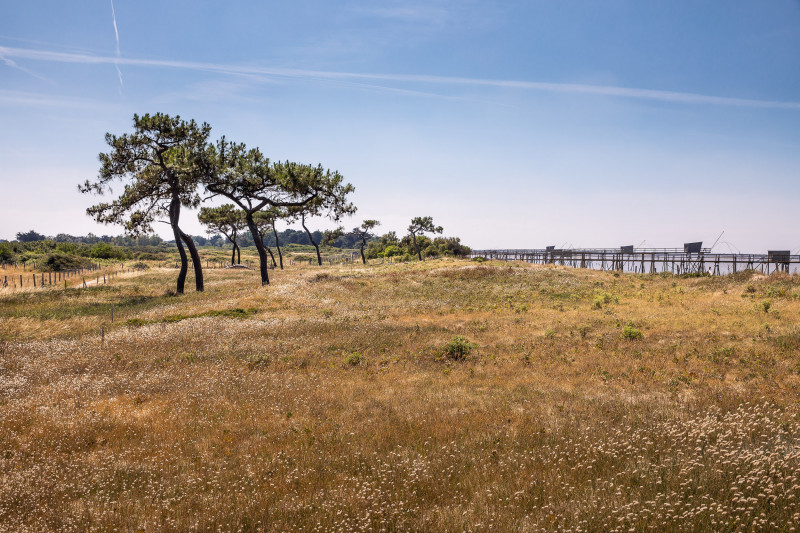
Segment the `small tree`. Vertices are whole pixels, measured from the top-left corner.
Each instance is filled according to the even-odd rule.
[[[366,264],[365,249],[368,239],[372,237],[371,230],[380,225],[379,221],[370,219],[362,222],[361,226],[357,227],[352,230],[352,233],[360,239],[360,252],[363,264]]]
[[[231,204],[227,204],[217,207],[202,207],[198,216],[199,221],[208,228],[208,233],[222,233],[233,245],[231,261],[231,265],[236,263],[241,264],[241,260],[240,249],[237,241],[239,232],[246,228],[243,212]]]
[[[273,223],[274,221],[269,210],[265,211],[260,211],[252,215],[259,233],[259,238],[270,257],[274,269],[278,266],[271,248],[265,242],[270,231],[273,231]]]
[[[302,206],[288,209],[289,216],[300,220],[302,226],[315,249],[319,266],[323,265],[319,248],[320,243],[314,240],[313,235],[306,225],[306,219],[315,216],[325,216],[335,222],[339,222],[343,216],[354,214],[357,208],[347,200],[347,196],[355,190],[351,184],[343,184],[343,178],[338,172],[322,171],[321,167],[311,168],[309,178],[311,182],[318,184],[315,189],[318,193],[314,199]]]
[[[325,230],[322,234],[320,241],[321,245],[329,247],[334,247],[337,239],[345,235],[344,227],[340,226],[332,230]]]
[[[408,231],[412,239],[419,260],[422,261],[422,255],[417,240],[417,236],[426,233],[437,233],[441,234],[444,229],[440,226],[435,226],[430,215],[425,217],[417,217],[413,218],[409,227],[408,226]]]
[[[204,123],[199,126],[193,120],[188,122],[165,114],[133,116],[134,133],[117,136],[107,133],[106,140],[112,151],[98,155],[101,165],[98,177],[94,182],[87,181],[79,187],[80,192],[102,194],[111,191],[109,184],[117,179],[125,184],[122,194],[113,202],[97,204],[87,209],[87,213],[101,223],[121,224],[126,234],[137,237],[153,233],[152,223],[165,216],[171,226],[181,261],[176,293],[182,294],[188,269],[187,257],[184,245],[189,249],[195,272],[196,290],[202,291],[204,287],[200,257],[190,236],[184,233],[179,225],[181,207],[197,207],[200,202],[197,187],[203,170],[208,167],[206,145],[211,126]]]
[[[300,208],[322,196],[326,196],[330,190],[341,184],[341,177],[338,173],[332,174],[321,167],[312,167],[295,163],[272,163],[257,149],[247,150],[244,144],[232,143],[222,138],[213,149],[213,163],[206,168],[203,180],[206,190],[212,194],[226,196],[244,211],[246,222],[258,250],[262,285],[269,284],[267,252],[254,217],[256,213],[267,207]]]
[[[265,238],[270,228],[275,238],[276,249],[278,254],[280,269],[283,270],[282,252],[280,247],[279,236],[276,227],[276,220],[280,218],[285,218],[288,216],[285,208],[275,207],[271,207],[258,213],[259,219],[257,223],[264,239]],[[273,255],[270,248],[267,245],[267,249],[271,255]],[[273,264],[275,263],[273,256]]]

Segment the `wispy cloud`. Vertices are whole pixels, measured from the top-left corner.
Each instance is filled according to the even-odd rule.
[[[98,109],[104,105],[94,100],[55,96],[13,91],[4,91],[0,90],[0,105],[10,105],[16,107],[38,107],[79,109]]]
[[[50,81],[43,77],[19,65],[14,61],[2,53],[2,48],[0,48],[0,60],[7,66],[21,71],[33,77],[46,82],[50,83]]]
[[[123,87],[123,80],[120,68],[119,67],[119,60],[121,56],[120,44],[119,35],[113,0],[110,0],[111,5],[112,19],[115,34],[116,44],[116,57],[115,66],[118,76],[120,84],[120,93]]]
[[[749,99],[732,97],[626,87],[529,81],[401,74],[364,73],[277,68],[168,60],[139,59],[47,51],[8,47],[0,47],[0,57],[64,63],[99,64],[117,63],[132,66],[169,68],[220,73],[241,76],[262,76],[310,81],[360,81],[371,82],[373,89],[378,82],[389,85],[393,83],[482,87],[488,87],[603,96],[657,101],[673,103],[796,110],[800,110],[800,102]],[[397,90],[388,85],[386,89]]]

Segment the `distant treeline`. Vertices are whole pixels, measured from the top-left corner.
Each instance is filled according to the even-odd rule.
[[[123,236],[98,236],[91,233],[85,236],[76,236],[62,233],[55,236],[48,236],[32,231],[16,233],[16,241],[6,242],[0,241],[0,262],[40,262],[42,267],[57,270],[80,267],[82,263],[97,259],[118,260],[165,260],[173,250],[173,242],[164,240],[156,235],[134,238]],[[398,237],[394,231],[382,235],[370,235],[366,251],[367,258],[395,257],[408,259],[415,254],[411,236]],[[470,252],[470,248],[460,243],[459,237],[436,237],[432,239],[425,236],[416,237],[423,257],[464,256]],[[293,245],[312,245],[305,231],[287,229],[277,234],[281,246]],[[223,236],[216,234],[208,237],[190,236],[198,246],[231,246]],[[333,243],[333,247],[345,249],[357,249],[359,245],[359,236],[351,233],[338,237]],[[238,240],[241,247],[255,246],[249,233],[242,233]],[[270,232],[264,239],[264,244],[270,248],[276,245],[275,234]],[[324,232],[317,230],[311,232],[315,242],[321,242]]]
[[[45,241],[52,241],[56,243],[75,243],[88,244],[105,243],[120,246],[157,246],[165,241],[156,235],[133,238],[125,236],[97,236],[91,233],[85,236],[77,236],[61,233],[55,236],[47,236],[39,233],[33,230],[26,232],[20,232],[16,234],[16,241],[11,242],[24,243],[31,243]]]
[[[137,238],[133,238],[125,236],[98,236],[91,233],[85,236],[76,236],[62,233],[55,236],[48,236],[32,231],[16,233],[16,243],[32,243],[46,241],[57,243],[91,244],[104,243],[124,247],[158,246],[162,243],[172,243],[175,241],[165,241],[156,235]],[[278,238],[281,246],[288,244],[311,245],[308,235],[302,230],[287,229],[278,233]],[[221,246],[229,244],[221,234],[215,234],[207,237],[201,236],[191,236],[192,240],[199,246]],[[335,240],[334,247],[343,248],[358,248],[359,237],[354,234],[345,234]],[[251,235],[243,232],[238,239],[241,246],[245,247],[254,245]],[[272,247],[276,244],[275,234],[270,232],[264,239],[265,245]],[[323,235],[323,231],[317,230],[311,232],[315,241],[319,243]]]
[[[133,260],[162,260],[168,258],[172,248],[159,238],[153,239],[146,238],[140,239],[113,238],[108,242],[98,239],[91,239],[91,243],[77,238],[69,241],[65,240],[57,241],[51,238],[46,238],[41,240],[27,241],[0,242],[0,263],[34,263],[36,267],[45,270],[59,271],[85,267],[100,260],[128,261]]]

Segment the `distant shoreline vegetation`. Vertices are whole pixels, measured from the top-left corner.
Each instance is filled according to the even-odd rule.
[[[48,236],[32,230],[16,233],[16,241],[0,241],[0,262],[36,263],[39,270],[62,270],[77,268],[93,260],[106,260],[119,261],[142,260],[162,261],[172,259],[174,251],[174,242],[165,240],[156,235],[135,238],[124,236],[95,235],[91,233],[81,236],[60,233],[54,236]],[[399,238],[395,232],[391,231],[385,234],[368,239],[365,254],[368,259],[391,257],[407,260],[415,259],[416,253],[410,236]],[[459,237],[436,237],[432,239],[424,235],[416,237],[423,257],[440,257],[444,256],[461,257],[468,255],[472,249],[462,244]],[[289,250],[312,245],[307,234],[299,230],[287,229],[277,233],[282,246],[287,246]],[[190,236],[197,246],[230,249],[230,244],[220,233],[207,236]],[[338,237],[328,248],[347,250],[359,249],[359,239],[357,235],[350,233]],[[251,236],[243,233],[239,238],[240,246],[246,248],[255,246]],[[263,239],[266,246],[275,246],[275,235],[271,232]],[[310,232],[318,243],[324,232],[318,230]]]

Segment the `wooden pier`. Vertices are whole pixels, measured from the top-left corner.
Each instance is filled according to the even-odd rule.
[[[522,261],[538,264],[551,264],[582,268],[638,273],[653,273],[670,272],[674,274],[701,274],[720,275],[734,273],[749,269],[758,271],[767,275],[776,272],[796,273],[800,262],[800,255],[793,255],[788,251],[771,251],[764,254],[712,253],[707,249],[687,251],[683,249],[635,249],[629,245],[618,249],[556,249],[552,247],[536,249],[473,250],[470,256],[507,261]]]

